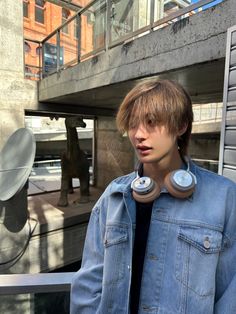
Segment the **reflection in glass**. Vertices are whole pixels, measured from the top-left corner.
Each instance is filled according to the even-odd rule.
[[[101,49],[105,47],[106,25],[106,0],[100,0],[91,6],[82,14],[81,19],[81,56],[85,55],[95,50]]]

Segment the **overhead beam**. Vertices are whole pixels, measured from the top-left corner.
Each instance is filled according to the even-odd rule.
[[[48,0],[46,1],[62,7],[65,8],[75,11],[77,11],[83,8],[82,7],[82,6],[77,5],[71,2],[71,0]]]
[[[37,110],[26,110],[25,114],[31,116],[55,116],[64,117],[70,115],[83,115],[83,117],[92,118],[98,116],[115,116],[117,110],[105,108],[92,107],[86,106],[72,105],[64,104],[66,105],[61,104],[43,103],[39,103],[38,106]]]

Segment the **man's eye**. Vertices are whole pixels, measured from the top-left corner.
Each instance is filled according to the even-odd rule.
[[[148,126],[153,127],[155,124],[153,120],[152,119],[148,119],[147,124]]]
[[[134,122],[136,121],[133,121],[129,123],[129,129],[132,129],[136,128],[137,125],[138,124]]]

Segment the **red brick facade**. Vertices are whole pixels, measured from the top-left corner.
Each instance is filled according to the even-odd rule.
[[[24,38],[41,41],[66,21],[65,17],[70,18],[77,12],[66,9],[46,1],[40,1],[43,3],[43,7],[37,7],[41,11],[45,21],[42,23],[36,21],[36,13],[37,4],[36,0],[22,0],[24,3],[24,13],[27,17],[24,16]],[[60,42],[60,46],[63,52],[62,62],[65,64],[71,62],[77,58],[77,49],[78,41],[76,37],[76,24],[74,20],[68,25],[68,29],[61,33]],[[38,67],[40,66],[39,57],[41,53],[37,43],[25,40],[25,55],[26,77],[33,79],[38,79],[39,70]],[[87,17],[82,15],[82,26],[83,30],[81,48],[83,54],[92,49],[92,28],[87,21]],[[72,2],[82,7],[83,7],[91,1],[85,0],[75,0]],[[56,45],[56,35],[47,42],[52,46]]]

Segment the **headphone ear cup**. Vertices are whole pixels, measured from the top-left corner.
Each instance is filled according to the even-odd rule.
[[[175,171],[168,173],[165,178],[164,181],[165,186],[170,194],[175,197],[178,198],[183,199],[188,197],[192,195],[194,191],[195,187],[194,178],[192,178],[192,184],[186,187],[177,187],[177,184],[174,184],[174,174],[177,172]],[[192,177],[190,173],[188,174]],[[180,171],[182,171],[181,169]]]
[[[154,201],[155,199],[159,197],[161,189],[160,188],[158,184],[154,181],[153,182],[153,186],[152,190],[147,193],[142,193],[144,194],[138,193],[133,190],[132,194],[135,201],[142,203],[146,203]]]

